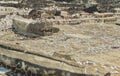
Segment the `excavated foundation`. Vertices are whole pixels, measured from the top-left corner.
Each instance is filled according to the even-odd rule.
[[[120,42],[119,35],[120,35],[119,31],[120,27],[118,25],[120,25],[119,21],[116,22],[120,17],[119,9],[118,9],[120,2],[119,0],[80,0],[82,1],[77,0],[73,1],[74,0],[41,0],[37,1],[33,0],[30,1],[22,0],[22,2],[13,4],[5,2],[6,3],[0,3],[1,6],[8,6],[6,7],[1,7],[1,20],[0,25],[1,29],[0,36],[0,65],[11,70],[12,71],[5,73],[9,76],[99,76],[103,76],[107,73],[108,74],[117,75],[119,76],[120,68],[119,62],[120,45],[119,47]],[[53,23],[53,25],[48,22],[45,22],[41,20],[49,21]],[[27,38],[29,37],[37,37],[35,38]],[[12,7],[18,7],[16,8],[10,8]],[[115,8],[117,9],[115,13]],[[6,16],[4,19],[4,14]],[[12,6],[9,8],[7,7]]]

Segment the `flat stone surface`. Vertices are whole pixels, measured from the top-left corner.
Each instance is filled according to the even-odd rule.
[[[113,72],[115,71],[120,72],[120,63],[119,59],[120,47],[120,37],[119,39],[120,33],[120,27],[117,25],[111,24],[107,24],[99,25],[101,24],[98,24],[94,25],[73,25],[75,26],[67,25],[54,25],[54,27],[56,27],[60,29],[60,31],[50,36],[48,36],[37,38],[26,38],[22,36],[17,35],[13,33],[6,35],[10,37],[11,35],[13,36],[13,40],[12,41],[9,39],[5,40],[5,37],[7,36],[0,35],[2,36],[0,44],[1,42],[2,46],[4,44],[12,44],[8,46],[15,45],[14,47],[20,49],[24,49],[28,52],[46,55],[53,58],[63,61],[68,62],[71,64],[74,64],[81,67],[85,67],[88,69],[87,72],[87,73],[92,74],[104,74],[108,72]],[[37,58],[35,58],[35,61],[40,62],[38,61],[42,62]],[[67,69],[70,67],[66,68],[64,68],[70,71],[72,70]],[[55,53],[59,54],[60,55],[55,55]],[[112,68],[111,67],[111,66],[115,67],[114,69]],[[24,60],[29,60],[28,58]],[[18,54],[16,51],[16,55]],[[31,62],[31,57],[30,60]],[[13,54],[12,56],[14,56]],[[44,65],[43,63],[42,65]],[[51,64],[50,66],[52,66]],[[24,39],[21,39],[22,38]]]

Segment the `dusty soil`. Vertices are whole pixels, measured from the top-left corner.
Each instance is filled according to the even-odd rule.
[[[8,42],[15,45],[22,47],[23,47],[28,50],[37,53],[41,53],[41,52],[51,56],[59,58],[62,60],[67,60],[72,61],[79,65],[80,66],[85,66],[85,68],[83,71],[83,73],[92,74],[104,74],[108,72],[111,72],[113,76],[119,76],[120,74],[120,52],[120,26],[113,24],[92,24],[88,25],[84,24],[79,24],[81,25],[54,25],[54,27],[56,27],[60,29],[60,31],[50,36],[41,37],[37,38],[27,38],[23,36],[15,34],[15,33],[10,30],[0,32],[0,39],[1,41],[6,43]]]

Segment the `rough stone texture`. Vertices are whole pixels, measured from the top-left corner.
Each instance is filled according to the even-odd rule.
[[[42,0],[38,1],[30,0],[25,1],[27,0],[23,0],[21,3],[22,8],[23,6],[28,7],[32,7],[36,9],[40,9],[44,7],[49,7],[54,5],[58,5],[61,4],[62,1],[63,3],[66,2],[68,2],[66,4],[62,4],[62,5],[66,5],[66,7],[69,6],[67,7],[72,7],[72,5],[77,6],[77,5],[80,6],[78,5],[82,6],[86,6],[82,8],[87,8],[93,6],[90,4],[98,4],[99,6],[99,10],[103,12],[108,11],[113,11],[113,9],[120,6],[120,1],[118,0],[108,0],[110,1],[106,0]],[[70,3],[72,4],[69,4]]]
[[[21,34],[32,37],[32,36],[35,37],[33,36],[38,36],[51,35],[52,33],[52,24],[50,22],[44,21],[37,22],[31,19],[26,19],[21,17],[17,17],[13,19],[13,27],[15,32]]]
[[[116,74],[119,76],[120,70],[120,42],[120,26],[116,25],[113,23],[109,24],[103,23],[98,23],[93,24],[85,24],[67,25],[52,25],[55,27],[59,28],[60,30],[61,31],[50,36],[46,36],[38,38],[27,38],[23,36],[13,33],[13,31],[9,30],[5,32],[0,32],[0,60],[6,64],[9,65],[14,65],[19,64],[24,66],[24,62],[29,65],[29,69],[35,72],[36,72],[36,69],[39,73],[43,72],[41,73],[45,75],[52,73],[55,73],[60,75],[61,76],[75,76],[70,74],[73,73],[97,74],[101,76],[102,76],[108,72],[112,73],[113,75]],[[19,25],[16,27],[18,32],[24,34],[32,33],[39,34],[43,27],[42,25],[40,29],[38,24],[32,24],[28,22],[33,22],[28,19],[21,18],[17,18],[14,24],[15,24]],[[72,6],[81,7],[81,5],[82,4],[71,3],[66,1],[65,3],[63,0],[63,3],[59,2],[57,2],[61,5],[60,8],[63,6],[70,7]],[[84,0],[84,5],[82,5],[82,6],[89,7],[88,0]],[[86,16],[81,16],[81,18],[85,18],[88,17],[88,19],[94,16],[88,15],[89,16],[84,15]],[[99,5],[105,4],[107,8],[109,4],[107,5],[103,2],[107,1],[99,0],[103,3],[97,2],[101,4]],[[42,6],[40,8],[39,5],[40,0],[39,2],[38,0],[38,5],[32,7],[39,7],[40,10]],[[47,5],[44,1],[40,4]],[[33,0],[33,2],[37,3],[37,1]],[[61,22],[59,18],[57,19]],[[112,2],[111,4],[115,5]],[[27,25],[28,26],[30,27],[28,29]],[[55,7],[55,9],[57,8],[59,7]],[[84,22],[88,23],[88,21]],[[12,63],[16,63],[16,64],[12,64]],[[7,21],[2,20],[5,22]],[[114,2],[111,0],[110,0],[110,1]],[[116,3],[117,0],[115,0]],[[32,26],[35,25],[35,27]]]
[[[6,15],[5,17],[1,18],[0,25],[0,31],[5,31],[12,28],[13,20],[12,19],[17,15]]]
[[[120,20],[116,21],[116,24],[119,25],[120,25]]]
[[[2,53],[1,54],[11,57],[11,56],[18,59],[22,58],[27,61],[31,63],[36,64],[40,63],[40,65],[42,65],[39,57],[38,54],[60,59],[62,63],[64,64],[60,63],[61,65],[65,65],[64,61],[71,61],[67,63],[74,65],[73,64],[80,67],[83,67],[82,71],[84,72],[82,73],[93,74],[98,74],[101,76],[106,73],[108,72],[115,73],[115,74],[120,72],[119,55],[120,51],[120,41],[119,37],[120,35],[119,30],[120,32],[120,28],[118,25],[110,24],[98,24],[94,25],[76,25],[72,26],[68,25],[53,25],[61,30],[59,31],[61,32],[52,35],[40,38],[30,39],[20,39],[21,36],[17,37],[16,38],[15,36],[13,41],[11,41],[10,38],[6,40],[4,35],[0,35],[2,41],[1,42],[0,41],[1,45],[5,45],[10,47],[14,47],[15,49],[11,48],[12,51],[6,50],[1,50]],[[25,49],[26,50],[25,53],[29,53],[34,54],[35,57],[31,57],[31,55],[27,57],[25,56],[28,56],[23,53],[19,53],[16,49]],[[50,67],[54,66],[54,62],[53,64],[49,65]],[[8,36],[11,36],[11,34],[6,35]],[[16,51],[13,53],[14,49]],[[37,54],[37,58],[36,56],[35,54]],[[47,65],[47,61],[45,61],[46,63]],[[87,69],[85,72],[85,68]],[[1,47],[0,47],[1,49],[3,48]],[[33,62],[36,61],[35,63]]]
[[[109,12],[114,10],[114,8],[116,8],[120,7],[120,0],[96,0],[97,3],[99,3],[100,7],[101,10],[105,12],[108,11]]]
[[[27,2],[30,4],[35,8],[40,9],[40,6],[42,8],[43,7],[47,7],[51,6],[56,5],[63,7],[68,7],[77,6],[77,5],[81,7],[83,8],[82,9],[88,8],[94,5],[94,4],[98,4],[99,6],[99,11],[105,12],[106,11],[113,11],[114,8],[119,7],[120,1],[118,0],[108,0],[110,1],[106,0],[66,0],[67,3],[60,3],[65,1],[61,0],[54,0],[56,1],[52,0],[46,1],[48,0],[41,1],[37,1],[31,0]],[[85,7],[82,7],[83,5]]]

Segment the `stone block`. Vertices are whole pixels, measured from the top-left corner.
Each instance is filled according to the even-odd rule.
[[[47,21],[41,21],[37,22],[37,21],[31,19],[27,19],[22,17],[15,17],[13,20],[13,31],[16,33],[24,35],[30,37],[43,36],[47,35],[51,35],[52,33],[52,23]]]

